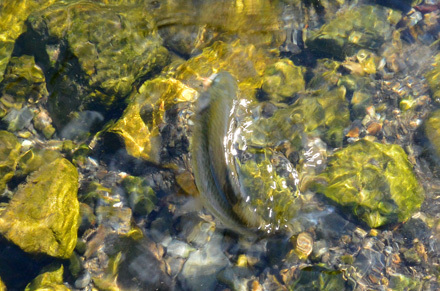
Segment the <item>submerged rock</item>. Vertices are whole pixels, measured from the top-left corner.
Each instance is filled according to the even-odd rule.
[[[327,169],[321,176],[327,180],[328,185],[319,190],[340,205],[347,207],[357,216],[371,227],[375,228],[386,224],[405,221],[419,208],[424,199],[424,190],[419,184],[412,170],[412,166],[409,162],[407,156],[401,147],[397,145],[382,144],[364,140],[362,140],[335,152],[329,160]]]
[[[214,290],[217,283],[217,274],[223,269],[231,265],[228,259],[222,251],[221,242],[222,244],[222,237],[218,234],[214,234],[209,242],[202,248],[191,253],[188,259],[185,263],[180,274],[178,276],[179,280],[183,283],[184,288],[191,290]]]
[[[266,70],[264,74],[262,87],[263,91],[267,94],[272,101],[277,102],[292,96],[299,91],[304,90],[305,86],[305,82],[303,77],[304,69],[300,67],[294,65],[293,62],[287,59],[282,59],[271,66],[269,66]]]
[[[220,41],[215,42],[212,46],[205,48],[201,54],[188,60],[188,61],[182,64],[178,64],[174,70],[174,74],[176,78],[186,83],[193,85],[201,85],[200,77],[208,77],[220,71],[226,71],[236,78],[238,83],[239,88],[243,97],[254,101],[256,90],[262,86],[264,72],[269,65],[275,63],[276,59],[264,50],[251,44],[247,44],[238,39],[232,43],[228,43]]]
[[[41,167],[59,158],[62,158],[62,155],[58,151],[43,149],[33,148],[22,154],[18,162],[16,171],[16,175],[25,176],[37,170]]]
[[[398,273],[390,275],[389,286],[392,290],[406,290],[410,291],[423,290],[423,283],[416,279],[411,278],[406,276],[402,274],[396,274]]]
[[[0,86],[2,96],[8,95],[12,97],[15,103],[21,104],[26,101],[32,102],[37,102],[48,97],[44,73],[40,67],[36,65],[35,61],[33,56],[23,55],[23,56],[11,58],[5,72],[4,79]]]
[[[15,41],[19,36],[22,33],[26,30],[25,21],[32,11],[43,9],[57,1],[54,0],[37,0],[33,1],[25,0],[17,0],[19,1],[9,2],[5,1],[0,4],[0,82],[3,78],[3,74],[13,52]]]
[[[144,79],[163,67],[168,61],[168,52],[161,44],[161,40],[157,32],[149,11],[137,5],[102,5],[98,3],[85,1],[70,1],[69,3],[59,2],[40,12],[31,14],[28,20],[29,27],[25,40],[25,49],[31,50],[42,64],[45,72],[49,79],[48,88],[51,95],[49,99],[50,109],[54,119],[58,124],[65,124],[69,113],[94,104],[100,106],[101,113],[119,101],[123,100],[132,90],[136,81]]]
[[[344,86],[330,91],[326,90],[317,90],[300,97],[295,103],[284,109],[277,110],[270,118],[264,119],[260,119],[252,124],[249,128],[251,134],[244,132],[243,134],[254,146],[275,146],[281,141],[287,140],[291,143],[292,149],[299,150],[302,148],[304,141],[303,139],[304,133],[310,137],[319,136],[326,142],[335,147],[341,146],[343,138],[343,131],[350,123],[350,116],[348,108],[348,102],[345,98],[346,91]]]
[[[43,269],[41,274],[37,276],[34,280],[26,286],[25,291],[48,290],[58,290],[62,291],[67,290],[71,290],[67,286],[63,285],[64,280],[63,279],[63,275],[64,269],[63,265],[53,264]]]
[[[430,89],[432,93],[432,97],[436,102],[440,102],[440,66],[438,65],[440,61],[440,54],[436,54],[438,55],[435,55],[434,60],[432,63],[432,69],[425,74],[426,80],[427,80],[430,87]]]
[[[21,146],[15,135],[6,131],[0,131],[0,172],[1,176],[0,181],[0,191],[4,190],[8,181],[13,177],[15,170],[19,157]]]
[[[390,38],[392,33],[392,29],[388,19],[388,9],[378,6],[365,6],[351,7],[339,13],[338,13],[334,19],[322,26],[319,30],[311,32],[306,42],[307,46],[314,51],[327,55],[333,56],[343,60],[346,56],[352,56],[360,49],[378,50],[382,44]]]
[[[440,110],[438,110],[433,112],[427,120],[425,124],[425,131],[428,138],[435,150],[435,151],[439,157],[440,155]]]
[[[51,163],[45,165],[28,177],[26,184],[20,185],[7,207],[0,215],[0,233],[10,241],[17,245],[26,252],[37,254],[45,254],[59,258],[70,258],[76,243],[79,220],[79,206],[77,198],[78,184],[78,174],[76,169],[67,159],[57,159]]]
[[[122,181],[122,185],[127,194],[129,202],[130,207],[136,215],[148,215],[154,208],[157,201],[156,194],[153,189],[149,186],[147,181],[139,177],[129,176]]]
[[[152,10],[158,26],[160,34],[164,40],[165,45],[171,50],[185,57],[194,55],[204,48],[210,45],[215,40],[239,39],[247,43],[251,43],[257,46],[267,46],[271,48],[277,48],[282,42],[283,31],[280,22],[281,7],[278,3],[267,0],[247,0],[243,1],[229,0],[220,1],[210,0],[199,2],[194,2],[183,0],[151,2]]]
[[[194,101],[197,95],[197,91],[177,80],[172,78],[167,79],[161,77],[147,81],[140,87],[139,92],[133,95],[129,104],[122,116],[109,130],[123,139],[127,153],[134,157],[143,159],[155,163],[159,163],[160,159],[161,143],[162,139],[159,130],[164,121],[165,111],[173,105],[177,103]]]
[[[323,291],[340,290],[346,290],[345,282],[341,271],[326,269],[326,268],[315,266],[317,267],[308,267],[301,270],[300,277],[293,284],[289,286],[292,290],[319,290]]]

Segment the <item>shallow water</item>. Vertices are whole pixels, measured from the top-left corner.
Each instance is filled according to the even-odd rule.
[[[17,141],[1,131],[2,186],[0,201],[0,277],[8,290],[48,288],[79,290],[438,290],[440,250],[439,198],[440,180],[438,164],[440,151],[438,46],[440,2],[434,1],[294,1],[245,0],[177,1],[23,1],[18,4],[5,0],[0,3],[0,129],[12,133]],[[226,98],[224,89],[214,94],[217,73],[224,71],[233,77],[228,81],[235,94],[227,118],[211,97]],[[201,167],[194,173],[191,147],[200,142],[208,148],[200,153]],[[79,172],[79,186],[58,164],[61,158]],[[51,245],[42,242],[53,233],[64,233]],[[47,189],[47,198],[38,200],[40,188]],[[58,166],[60,175],[45,175]],[[194,134],[194,126],[201,126],[203,134]],[[63,201],[64,193],[78,198]],[[57,221],[68,227],[54,230]],[[62,201],[61,206],[51,207],[53,201]],[[55,222],[44,217],[58,217]]]

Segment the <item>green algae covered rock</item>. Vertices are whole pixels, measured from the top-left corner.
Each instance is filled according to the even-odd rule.
[[[260,119],[251,126],[252,134],[248,137],[252,144],[258,146],[273,146],[282,140],[288,140],[297,151],[302,147],[302,134],[305,133],[311,136],[319,136],[330,145],[337,147],[342,145],[343,135],[344,128],[348,126],[350,122],[350,114],[348,108],[348,102],[345,98],[346,91],[344,87],[340,87],[330,91],[322,90],[313,91],[306,95],[302,96],[293,104],[287,108],[276,111],[272,117],[265,119]]]
[[[425,131],[427,136],[429,140],[433,146],[438,156],[440,156],[440,110],[438,110],[433,112],[427,120],[425,124]]]
[[[14,176],[15,169],[18,161],[21,146],[17,138],[13,134],[6,131],[0,131],[0,188],[0,192],[4,190],[8,181]]]
[[[181,80],[187,84],[195,84],[200,83],[200,77],[208,77],[215,73],[222,71],[226,71],[236,78],[242,98],[251,99],[255,99],[255,94],[257,89],[261,88],[263,80],[263,76],[268,66],[275,63],[276,59],[264,50],[253,45],[244,43],[240,39],[231,43],[219,41],[215,42],[212,46],[205,48],[201,54],[188,60],[187,62],[180,64],[171,72],[177,80]]]
[[[440,98],[440,53],[436,55],[435,54],[434,60],[432,64],[432,69],[425,74],[426,80],[427,80],[432,94],[432,98],[437,102],[439,102]]]
[[[360,49],[378,50],[383,43],[391,37],[392,30],[388,18],[388,13],[389,9],[378,6],[365,6],[351,7],[337,14],[335,18],[316,31],[312,31],[308,37],[306,43],[309,48],[315,51],[341,59],[343,59],[347,56],[352,56]]]
[[[99,105],[104,109],[125,98],[132,90],[136,81],[140,81],[157,72],[168,62],[168,52],[161,44],[161,40],[149,11],[138,5],[104,5],[90,1],[71,1],[57,3],[42,11],[31,14],[28,21],[32,32],[38,36],[35,45],[40,48],[43,52],[35,51],[40,60],[44,60],[43,67],[52,80],[48,88],[51,94],[49,100],[53,114],[61,121],[66,122],[66,115],[90,104]]]
[[[4,79],[0,87],[2,95],[7,95],[12,96],[15,102],[20,103],[25,101],[36,102],[43,98],[47,98],[48,94],[46,86],[44,73],[40,67],[35,64],[35,61],[33,56],[24,55],[19,57],[12,57],[5,72]]]
[[[255,154],[253,158],[239,164],[237,171],[243,195],[246,199],[234,207],[234,211],[245,217],[249,221],[260,227],[265,232],[275,232],[289,224],[292,218],[294,218],[300,206],[296,199],[300,193],[293,182],[294,178],[285,165],[289,164],[286,158],[276,154],[272,154],[268,151],[262,151],[264,152]]]
[[[424,199],[424,190],[419,184],[412,170],[412,166],[409,162],[407,156],[401,147],[397,145],[381,144],[365,140],[361,140],[338,151],[329,159],[327,169],[321,176],[327,180],[328,185],[319,191],[342,206],[347,207],[357,216],[373,228],[379,227],[391,223],[406,221],[420,206]]]
[[[392,274],[390,277],[389,283],[389,287],[393,290],[398,291],[409,291],[424,290],[423,285],[423,283],[416,279],[411,278],[406,276],[402,274]]]
[[[323,267],[319,266],[307,267],[302,269],[299,277],[292,285],[288,286],[290,290],[307,291],[311,290],[322,291],[342,290],[346,290],[344,277],[342,272],[338,270],[331,270]]]
[[[25,21],[29,15],[31,13],[36,10],[43,9],[56,1],[54,0],[17,0],[15,1],[2,1],[0,4],[0,82],[3,78],[3,75],[14,48],[15,41],[21,33],[25,31]]]
[[[243,1],[231,0],[208,0],[196,2],[184,0],[161,1],[156,9],[151,9],[158,24],[160,33],[167,47],[181,55],[186,56],[194,55],[202,49],[210,45],[215,40],[224,40],[239,39],[246,43],[251,43],[257,47],[266,46],[273,48],[278,48],[284,40],[283,30],[280,24],[281,7],[277,1],[263,0],[247,0]]]
[[[154,163],[159,163],[160,159],[160,153],[161,137],[159,131],[159,126],[164,120],[165,111],[173,105],[177,103],[194,101],[197,96],[197,91],[177,80],[172,78],[167,78],[159,77],[145,82],[139,89],[137,93],[131,96],[130,101],[122,116],[109,130],[123,139],[127,151],[131,156],[147,160]]]
[[[10,241],[26,252],[36,254],[42,253],[59,258],[69,258],[75,246],[77,238],[79,211],[79,204],[77,199],[78,183],[78,174],[76,169],[68,160],[61,158],[43,166],[39,170],[34,172],[27,178],[27,182],[19,187],[6,208],[0,215],[0,233]]]
[[[124,189],[128,195],[130,206],[134,213],[138,215],[148,215],[154,208],[157,201],[156,194],[152,188],[148,184],[146,180],[139,177],[129,176],[122,181],[122,185]]]
[[[43,269],[43,272],[34,279],[26,286],[25,291],[49,290],[60,291],[67,290],[71,290],[63,284],[64,280],[63,279],[63,274],[64,270],[63,265],[53,264]]]
[[[265,72],[263,78],[262,90],[268,95],[270,99],[276,102],[281,101],[286,98],[291,97],[296,93],[305,89],[305,83],[303,75],[304,73],[304,69],[300,67],[294,65],[293,62],[287,59],[283,59],[268,67]]]
[[[32,148],[23,154],[18,162],[16,171],[16,175],[25,176],[32,172],[37,170],[44,165],[50,163],[55,160],[62,157],[61,153],[53,150]]]

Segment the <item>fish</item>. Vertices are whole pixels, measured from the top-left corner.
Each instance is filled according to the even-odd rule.
[[[227,228],[240,234],[253,235],[258,233],[259,220],[254,218],[245,210],[241,211],[243,202],[240,193],[240,187],[232,159],[227,157],[226,150],[227,146],[226,137],[233,121],[234,103],[237,99],[237,93],[238,89],[237,82],[229,72],[220,72],[210,77],[212,81],[207,90],[201,94],[197,102],[192,141],[191,146],[191,156],[196,185],[199,191],[202,205]]]

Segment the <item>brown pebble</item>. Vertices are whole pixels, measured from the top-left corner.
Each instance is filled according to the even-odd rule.
[[[372,135],[376,135],[382,128],[382,127],[379,123],[375,122],[371,122],[367,127],[367,130],[368,134]]]
[[[401,261],[400,256],[397,254],[393,254],[392,258],[392,262],[395,264],[399,264]]]
[[[251,290],[254,291],[262,291],[262,288],[258,281],[254,280],[252,283],[252,287]]]
[[[359,131],[360,131],[358,127],[355,127],[351,129],[350,130],[346,135],[347,137],[354,138],[359,137]]]

